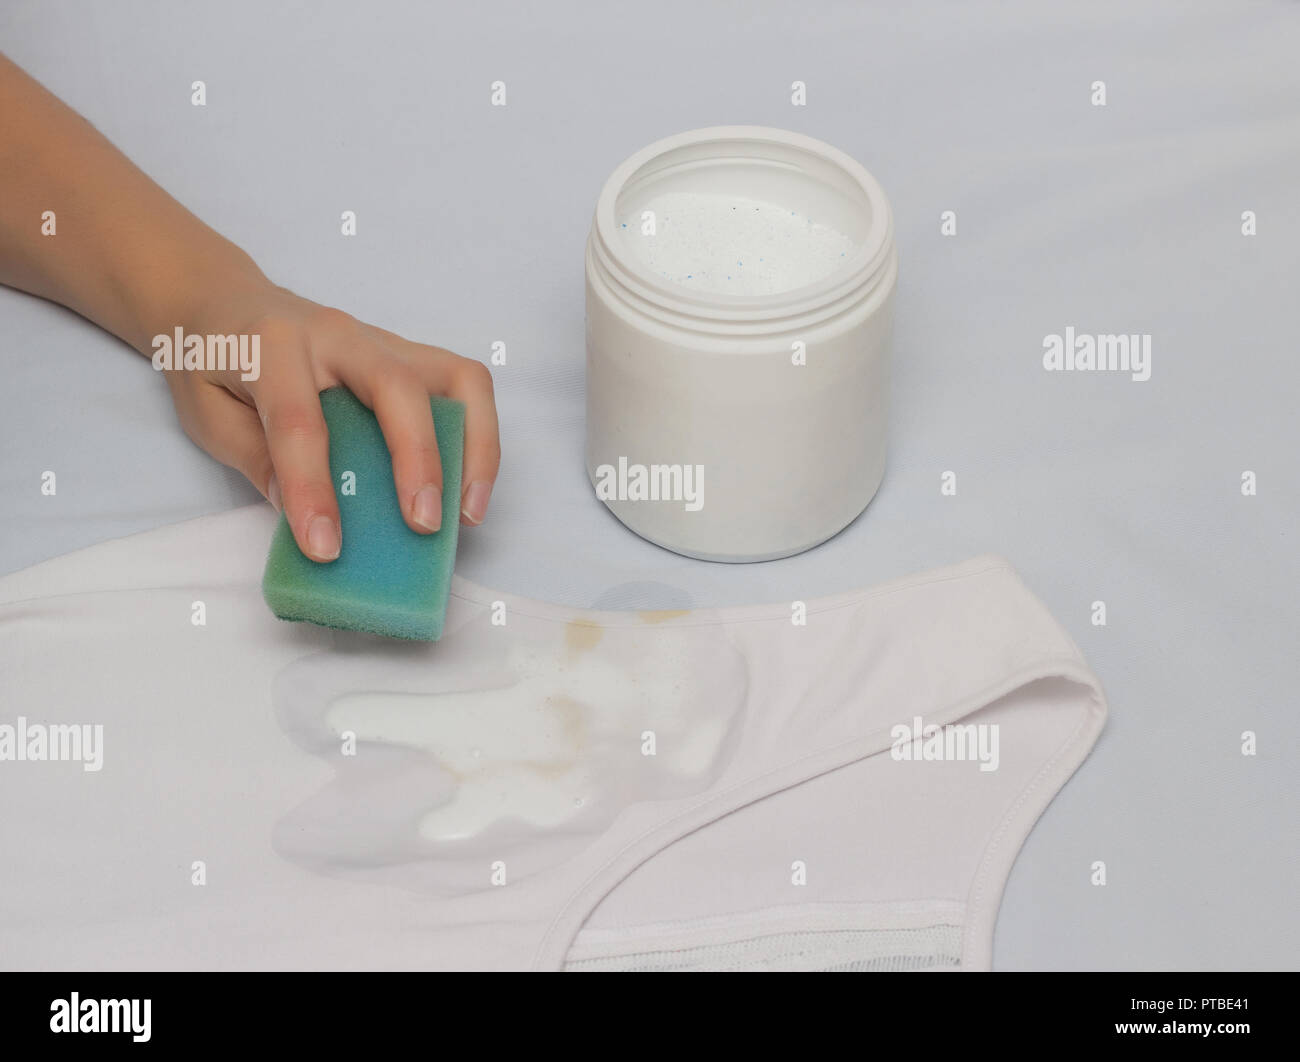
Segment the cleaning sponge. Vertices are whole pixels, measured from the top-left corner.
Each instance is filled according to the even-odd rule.
[[[340,556],[331,563],[315,563],[300,551],[283,515],[273,536],[262,585],[264,598],[275,614],[285,620],[304,620],[327,627],[370,632],[398,638],[433,641],[442,634],[458,535],[464,441],[464,404],[438,395],[430,399],[443,473],[443,516],[440,530],[425,536],[412,531],[404,522],[395,491],[390,455],[375,415],[348,390],[340,387],[321,392],[320,399],[329,433],[329,461],[341,517],[342,546]]]

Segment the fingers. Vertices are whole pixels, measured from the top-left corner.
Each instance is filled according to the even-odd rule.
[[[498,474],[501,456],[498,421],[491,372],[483,363],[463,358],[453,374],[453,384],[448,393],[466,404],[465,455],[461,506],[462,522],[471,525],[481,524],[485,518],[493,487]]]
[[[455,355],[443,349],[414,343],[395,337],[405,360],[420,377],[429,391],[458,399],[466,405],[465,452],[460,504],[461,523],[472,526],[483,523],[500,465],[499,427],[491,372],[483,363]]]
[[[397,500],[405,522],[414,531],[424,534],[439,531],[443,521],[443,473],[426,386],[418,374],[384,348],[367,343],[355,350],[345,362],[336,366],[339,376],[354,394],[374,412],[382,430],[392,461]]]
[[[187,433],[221,461],[238,469],[283,512],[301,552],[318,562],[329,562],[341,555],[341,520],[330,467],[328,430],[319,400],[320,390],[342,382],[375,413],[391,456],[397,500],[405,522],[416,533],[433,533],[458,511],[461,523],[474,525],[483,522],[500,464],[499,430],[491,374],[485,365],[436,347],[422,345],[362,323],[339,310],[318,306],[283,292],[283,305],[274,305],[256,318],[264,352],[261,374],[254,380],[225,378],[191,384],[192,377],[168,379]],[[430,393],[456,398],[466,406],[465,453],[460,497],[444,499],[442,466],[429,399]]]
[[[266,444],[288,523],[301,552],[317,562],[336,560],[341,550],[340,518],[329,467],[328,434],[314,379],[305,359],[277,361],[272,369],[265,370],[252,391],[265,435]]]

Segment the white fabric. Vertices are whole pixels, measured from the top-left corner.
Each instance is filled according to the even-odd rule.
[[[575,958],[572,951],[564,969],[571,972],[825,972],[955,970],[960,966],[961,933],[957,926],[939,924],[931,927],[902,930],[838,930],[764,934],[712,945],[667,948],[630,954],[619,948],[599,957]],[[579,936],[585,943],[593,935],[585,932]]]
[[[61,762],[0,763],[0,841],[9,867],[0,879],[0,964],[22,968],[547,968],[677,951],[682,966],[758,953],[764,968],[904,967],[941,956],[944,926],[960,931],[959,966],[987,968],[998,905],[1010,865],[1036,818],[1092,747],[1105,717],[1104,697],[1073,643],[1001,559],[990,557],[806,604],[806,625],[792,623],[792,604],[674,613],[592,612],[544,604],[456,581],[442,642],[412,645],[275,620],[260,598],[259,579],[274,516],[264,504],[104,544],[0,579],[0,665],[6,697],[0,723],[103,725],[102,770]],[[976,763],[899,760],[890,753],[891,727],[914,721],[998,726],[997,770]]]

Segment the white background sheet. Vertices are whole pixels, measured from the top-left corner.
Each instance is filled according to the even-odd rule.
[[[275,281],[400,333],[485,359],[494,340],[507,342],[508,365],[496,370],[505,460],[487,525],[463,536],[458,570],[478,583],[578,606],[663,608],[817,597],[990,551],[1006,555],[1077,640],[1108,690],[1112,718],[1098,748],[1032,834],[1009,882],[993,955],[995,968],[1293,968],[1300,946],[1297,888],[1297,474],[1295,284],[1300,272],[1300,10],[1288,3],[1040,4],[561,4],[9,2],[0,11],[0,48],[90,119],[185,205],[247,249]],[[635,538],[594,500],[583,470],[583,246],[598,188],[620,159],[664,134],[724,122],[771,124],[822,137],[858,158],[881,180],[894,205],[900,254],[890,465],[869,511],[836,539],[799,558],[748,567],[690,562]],[[249,502],[254,490],[194,448],[177,427],[165,386],[142,358],[65,310],[0,289],[0,343],[10,403],[0,423],[0,571],[12,571],[82,545]],[[1042,338],[1070,326],[1087,333],[1151,333],[1152,379],[1044,372]],[[507,82],[508,107],[489,107],[489,85]],[[357,211],[357,237],[339,235],[341,211]],[[190,106],[193,80],[207,81],[208,106]],[[808,106],[790,105],[791,81],[807,82]],[[939,235],[943,210],[958,212],[957,236]],[[1259,756],[1241,756],[1242,731],[1258,733]],[[55,499],[38,492],[44,470],[59,474]],[[1258,214],[1258,236],[1240,235],[1242,211]],[[957,497],[939,495],[944,471],[957,472]],[[1107,107],[1089,104],[1095,80],[1107,82]],[[1096,860],[1107,862],[1109,884],[1088,883]],[[1257,473],[1258,496],[1241,495],[1244,470]],[[1107,603],[1108,626],[1089,623],[1096,600]]]

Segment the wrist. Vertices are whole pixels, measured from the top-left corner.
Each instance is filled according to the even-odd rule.
[[[128,342],[147,357],[152,356],[155,335],[172,335],[178,327],[188,334],[226,333],[232,329],[230,307],[249,302],[275,287],[248,255],[232,243],[199,256],[190,256],[186,261],[160,265],[153,283],[144,284],[145,296],[134,315],[136,323]]]

